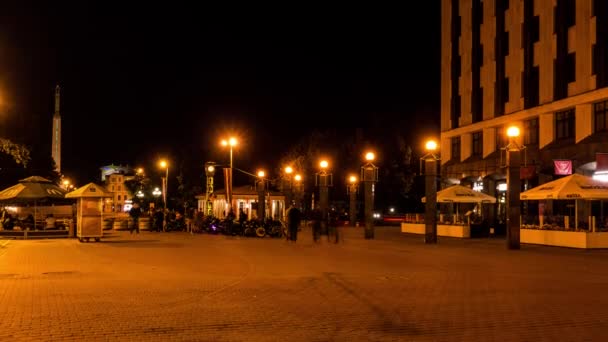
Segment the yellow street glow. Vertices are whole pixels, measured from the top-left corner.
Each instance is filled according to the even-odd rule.
[[[290,174],[293,172],[293,168],[289,166],[288,165],[285,169],[285,173]]]
[[[228,142],[230,145],[231,146],[236,146],[237,144],[237,139],[233,137],[231,137]]]
[[[300,174],[296,174],[294,177],[295,181],[300,181],[302,180],[302,176]]]
[[[369,161],[373,161],[375,158],[375,154],[372,152],[367,152],[365,156],[365,159]]]
[[[433,140],[428,140],[430,141],[427,141],[425,146],[427,151],[435,151],[437,148],[437,142]]]
[[[510,137],[517,137],[520,135],[520,131],[518,127],[516,126],[510,126],[507,130],[507,136]]]
[[[356,183],[357,181],[357,177],[353,175],[351,175],[349,179],[350,183]]]
[[[167,168],[168,164],[165,160],[161,160],[159,164],[161,168]]]
[[[329,163],[328,165],[328,161],[324,160],[321,160],[320,163],[320,167],[324,169],[328,167]]]
[[[265,176],[265,172],[263,170],[259,170],[261,171],[258,171],[257,175],[259,176],[257,177],[263,178]]]
[[[209,172],[213,172],[215,170],[214,166],[210,165],[210,167],[209,165],[207,169]]]

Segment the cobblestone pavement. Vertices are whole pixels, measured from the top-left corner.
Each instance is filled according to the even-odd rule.
[[[80,243],[75,240],[30,240],[0,241],[0,341],[38,340],[273,341],[357,341],[484,340],[567,341],[608,339],[608,251],[588,251],[524,245],[520,251],[506,251],[504,241],[493,239],[465,240],[441,238],[438,245],[424,245],[421,237],[401,234],[397,228],[377,228],[376,240],[363,240],[361,229],[342,228],[344,238],[340,244],[312,243],[309,231],[304,231],[295,245],[280,239],[233,238],[222,236],[143,232],[137,236],[124,232],[111,232],[99,243]]]

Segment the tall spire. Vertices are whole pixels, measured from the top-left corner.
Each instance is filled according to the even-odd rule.
[[[54,115],[60,116],[60,89],[59,85],[56,85],[55,92],[55,110]]]
[[[52,147],[52,157],[55,163],[57,172],[61,174],[61,127],[60,104],[60,88],[58,84],[55,89],[55,111],[53,117]]]

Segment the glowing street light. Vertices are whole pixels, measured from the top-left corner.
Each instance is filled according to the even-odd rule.
[[[356,199],[359,185],[358,181],[358,177],[355,175],[350,175],[348,179],[347,193],[350,195],[349,216],[350,225],[354,227],[356,226],[357,210]]]
[[[369,150],[365,155],[366,164],[361,167],[361,179],[364,183],[364,202],[365,226],[364,235],[365,239],[374,239],[374,219],[373,217],[374,201],[375,184],[378,180],[378,167],[372,163],[375,159],[375,153]]]
[[[521,187],[520,174],[520,152],[526,147],[518,145],[517,139],[520,135],[520,128],[514,125],[510,125],[507,129],[506,133],[509,138],[509,142],[507,146],[503,148],[506,153],[507,179],[507,220],[506,224],[507,228],[507,249],[520,249],[520,191]]]
[[[302,181],[302,176],[300,174],[296,174],[294,177],[294,179],[297,183],[298,182]]]
[[[324,170],[328,168],[329,166],[329,164],[327,160],[321,160],[319,164],[321,169]]]
[[[437,202],[436,198],[437,186],[437,162],[440,158],[436,153],[438,149],[438,143],[432,139],[426,142],[425,145],[426,154],[420,158],[421,163],[424,162],[425,186],[426,201],[425,208],[425,216],[424,220],[425,224],[425,237],[424,239],[426,244],[437,244]]]
[[[165,175],[162,179],[162,183],[163,189],[162,191],[164,208],[166,211],[167,205],[168,181],[169,163],[165,160],[160,160],[159,165],[161,169],[165,169]]]
[[[427,152],[432,152],[437,150],[438,146],[437,142],[433,140],[430,140],[426,142],[425,147]]]

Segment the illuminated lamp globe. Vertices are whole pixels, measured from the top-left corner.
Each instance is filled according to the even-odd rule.
[[[257,175],[259,175],[257,176],[261,178],[265,177],[265,172],[263,170],[259,170],[261,171],[258,171]]]
[[[290,174],[293,172],[293,168],[289,166],[288,165],[285,169],[285,173]]]
[[[353,175],[352,174],[349,178],[350,183],[356,183],[357,181],[357,177]]]
[[[365,156],[365,159],[368,161],[373,161],[375,158],[375,154],[372,152],[367,152]]]
[[[433,140],[428,140],[425,146],[427,151],[435,151],[437,148],[437,143]]]
[[[520,131],[518,127],[514,126],[510,126],[507,130],[507,136],[512,138],[517,137],[520,135]]]
[[[302,180],[302,176],[300,174],[296,174],[294,177],[294,180],[299,182],[300,181]]]
[[[208,166],[207,171],[211,173],[214,172],[215,168],[213,165],[209,165],[211,166]]]
[[[168,164],[165,160],[161,160],[159,164],[161,168],[167,168]]]
[[[231,137],[228,142],[230,146],[236,146],[237,144],[237,139],[233,137]]]
[[[329,164],[328,161],[324,160],[320,161],[320,164],[319,164],[322,169],[324,169],[328,168]]]

